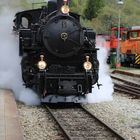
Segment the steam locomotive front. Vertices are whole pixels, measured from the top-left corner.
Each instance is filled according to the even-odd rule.
[[[93,30],[87,28],[83,28],[80,23],[80,18],[77,14],[70,12],[68,4],[69,0],[57,0],[56,3],[48,1],[48,7],[44,9],[34,10],[18,13],[17,17],[15,21],[17,29],[19,28],[20,50],[20,55],[23,56],[21,64],[22,70],[22,77],[26,87],[31,88],[39,94],[43,102],[51,102],[53,97],[59,97],[70,100],[68,102],[73,102],[74,97],[85,97],[84,95],[92,92],[92,87],[98,80],[98,69],[97,50],[95,47],[95,34]],[[23,17],[24,14],[29,20],[29,24],[27,29],[21,28],[20,23],[21,21],[19,17]],[[37,12],[39,16],[35,17]],[[59,102],[57,98],[55,102]],[[71,97],[72,98],[66,98]]]

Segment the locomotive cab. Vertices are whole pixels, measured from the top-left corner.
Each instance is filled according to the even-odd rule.
[[[120,53],[121,51],[121,61],[123,65],[129,66],[133,65],[131,66],[135,66],[139,67],[140,63],[140,44],[139,46],[140,42],[140,27],[135,26],[131,28],[128,28],[128,30],[122,34],[125,34],[125,41],[124,38],[121,42]]]

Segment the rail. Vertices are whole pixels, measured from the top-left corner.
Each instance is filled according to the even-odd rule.
[[[134,95],[138,97],[140,97],[140,84],[139,84],[134,81],[134,82],[127,80],[126,81],[123,77],[121,78],[116,76],[118,75],[111,75],[111,79],[112,78],[114,83],[114,87],[115,91],[116,91],[132,95]]]
[[[87,110],[85,108],[78,104],[79,105],[74,105],[73,107],[57,108],[53,109],[48,106],[46,106],[47,109],[58,124],[64,133],[65,137],[69,140],[80,140],[85,139],[83,140],[90,139],[111,139],[120,140],[124,140],[125,138],[118,133],[113,129],[111,128],[106,124],[97,118]]]

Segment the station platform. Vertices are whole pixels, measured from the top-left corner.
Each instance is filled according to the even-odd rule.
[[[7,90],[1,90],[0,88],[0,140],[23,140],[22,130],[21,129],[19,121],[19,117],[16,104],[14,97],[12,93],[13,92],[11,92]]]

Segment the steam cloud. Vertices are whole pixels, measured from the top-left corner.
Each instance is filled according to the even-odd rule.
[[[99,37],[96,41],[97,41],[97,47],[99,48],[98,55],[98,59],[100,64],[99,69],[99,84],[102,84],[102,87],[101,85],[99,90],[95,84],[93,90],[92,89],[92,93],[87,96],[88,103],[95,103],[104,101],[108,101],[112,100],[112,95],[114,91],[113,86],[114,86],[112,82],[111,77],[109,75],[109,68],[107,64],[106,65],[106,61],[108,56],[108,50],[109,52],[108,48],[106,48],[104,44],[105,44],[105,40],[103,38]]]
[[[31,90],[24,87],[23,84],[21,73],[20,63],[21,59],[18,55],[18,48],[19,50],[18,41],[18,37],[17,37],[12,33],[13,19],[14,16],[16,12],[15,7],[20,4],[20,0],[15,0],[14,3],[10,0],[7,0],[0,2],[0,5],[4,5],[2,6],[4,7],[0,13],[0,44],[0,88],[4,88],[13,90],[16,99],[23,102],[28,105],[36,105],[40,104],[40,101],[37,95]],[[102,43],[105,41],[103,39],[99,39],[100,44],[97,45],[100,49],[100,51],[98,51],[98,56],[100,63],[99,78],[100,76],[99,81],[103,86],[102,86],[99,91],[97,87],[95,84],[92,94],[87,95],[87,99],[89,103],[105,101],[112,100],[113,86],[111,79],[109,76],[108,72],[108,68],[106,64],[107,52],[109,51],[102,47]],[[12,9],[8,7],[7,6],[7,2],[12,8]]]
[[[0,88],[4,88],[13,90],[16,99],[23,102],[28,105],[36,105],[40,103],[39,99],[35,93],[31,90],[24,87],[23,85],[21,73],[20,64],[20,58],[18,55],[18,39],[13,35],[12,30],[13,23],[12,23],[15,12],[15,11],[12,10],[8,8],[4,8],[1,14],[0,15],[0,43],[1,41],[0,48]]]

